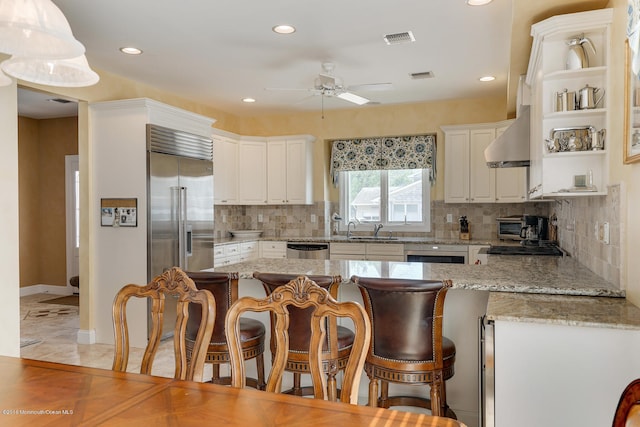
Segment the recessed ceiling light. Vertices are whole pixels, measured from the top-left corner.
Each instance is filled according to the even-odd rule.
[[[480,6],[485,5],[491,2],[493,0],[466,0],[466,3],[471,6]]]
[[[489,82],[495,80],[495,77],[493,76],[484,76],[478,79],[482,82]]]
[[[282,25],[278,25],[273,27],[272,30],[277,33],[280,34],[290,34],[295,32],[296,30],[294,26],[284,24]]]
[[[253,98],[247,97],[248,98],[244,98],[243,97],[242,102],[249,103],[253,103],[257,101]]]
[[[142,54],[142,50],[139,49],[134,47],[121,47],[119,50],[123,53],[130,55],[138,55]]]

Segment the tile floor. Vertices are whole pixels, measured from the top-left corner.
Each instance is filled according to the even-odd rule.
[[[101,344],[94,344],[90,345],[77,343],[77,335],[79,328],[79,314],[78,307],[40,302],[57,297],[51,294],[35,294],[20,298],[21,332],[21,357],[26,358],[107,369],[111,369],[113,358],[113,345]],[[167,340],[161,344],[154,363],[152,373],[158,376],[173,377],[174,373],[173,353],[171,340]],[[128,369],[129,372],[139,372],[143,349],[131,348]],[[205,378],[211,375],[205,366]]]

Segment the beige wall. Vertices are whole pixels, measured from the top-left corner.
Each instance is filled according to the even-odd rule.
[[[18,141],[19,157],[20,243],[20,287],[41,284],[66,286],[66,251],[65,156],[78,154],[78,126],[76,117],[57,119],[37,120],[19,117]]]

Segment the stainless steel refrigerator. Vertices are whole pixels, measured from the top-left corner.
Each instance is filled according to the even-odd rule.
[[[213,267],[214,218],[212,140],[201,136],[148,124],[147,128],[148,242],[148,281],[172,267],[177,266],[186,271],[196,271]],[[170,298],[165,301],[165,310],[163,336],[170,336],[175,326],[176,316],[176,299]]]

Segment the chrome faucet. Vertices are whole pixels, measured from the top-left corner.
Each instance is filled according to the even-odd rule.
[[[379,224],[374,224],[374,238],[377,238],[378,236],[378,232],[379,232],[382,227],[383,229],[383,224],[381,223]]]
[[[356,223],[353,221],[349,221],[348,225],[347,234],[347,238],[350,238],[351,236],[351,226],[352,224],[355,230],[356,227]]]

